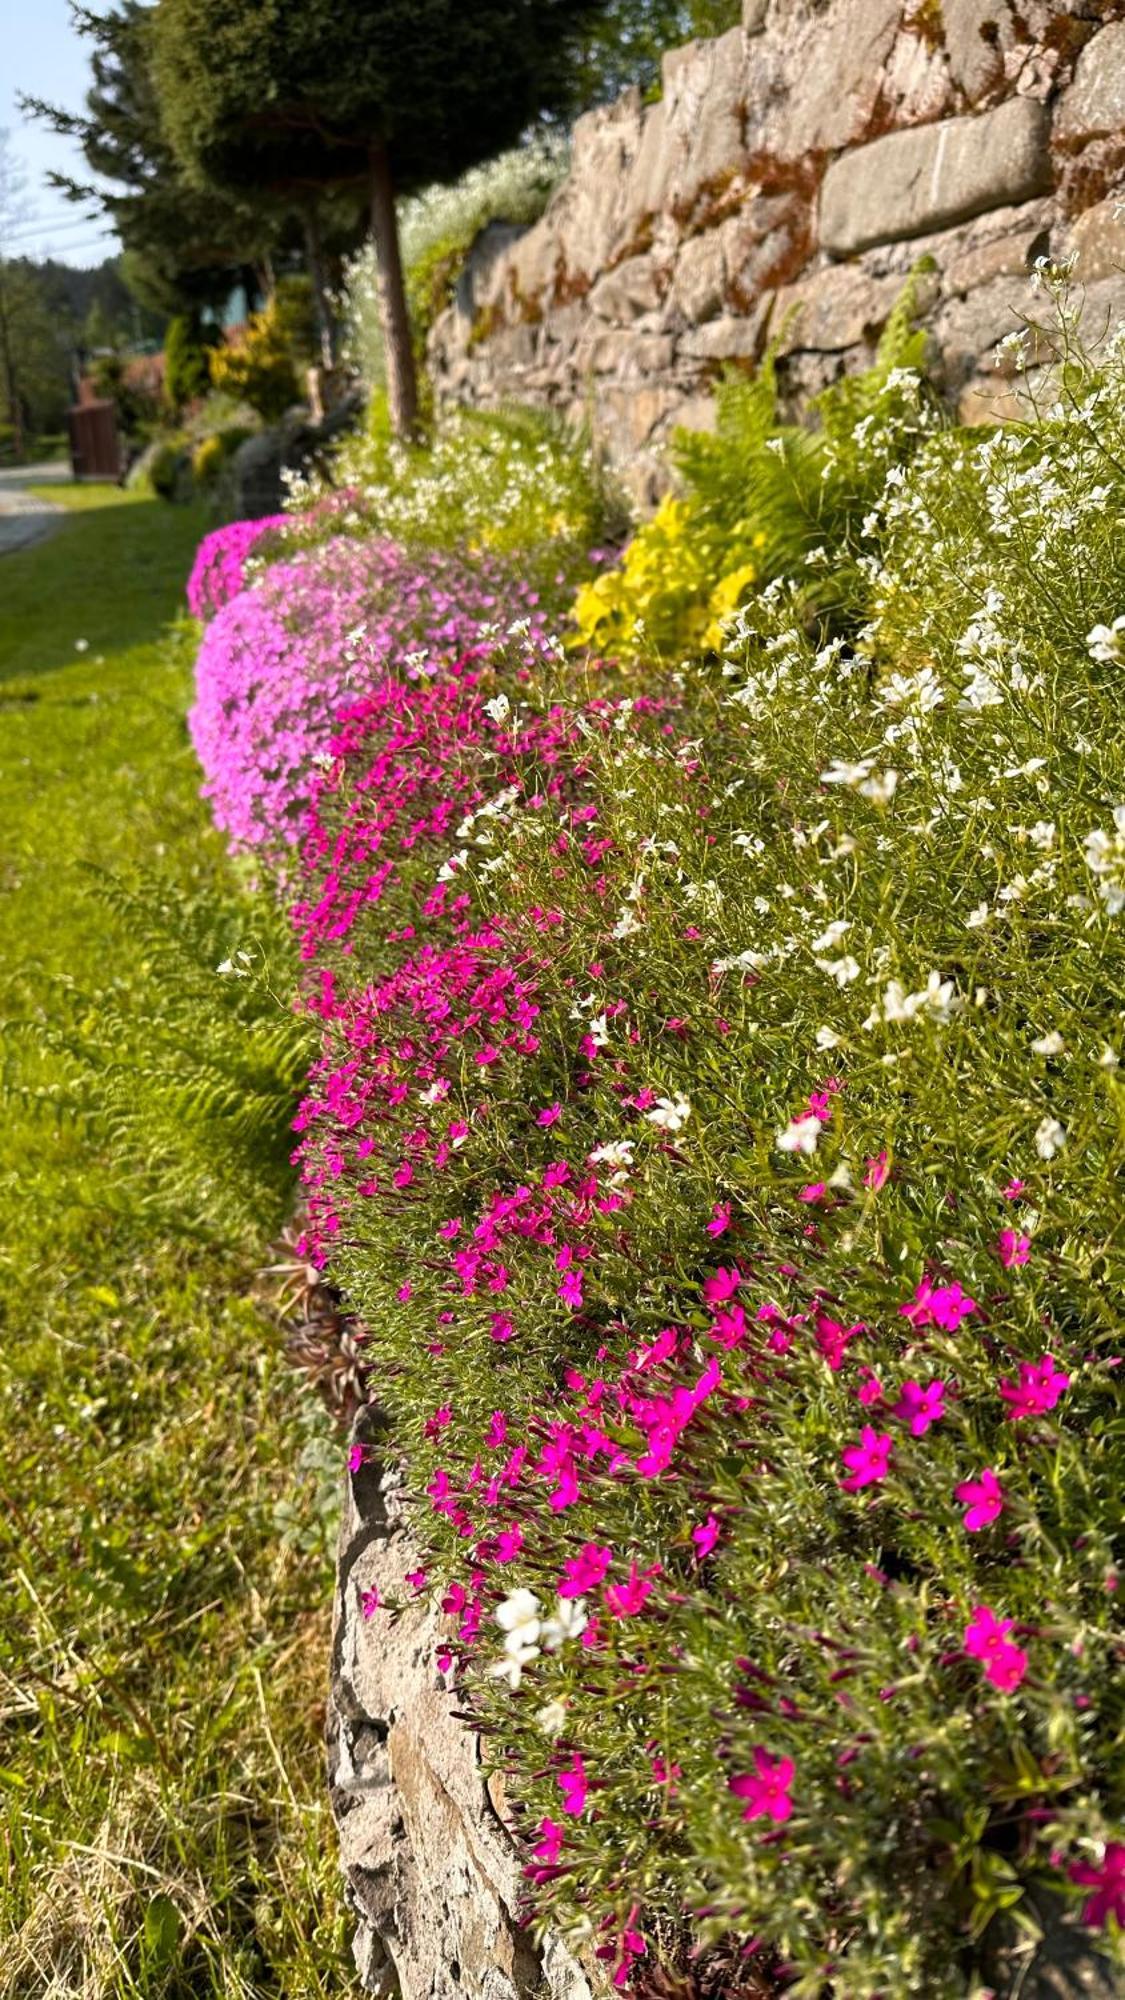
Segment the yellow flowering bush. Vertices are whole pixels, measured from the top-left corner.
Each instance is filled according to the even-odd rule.
[[[759,579],[759,569],[749,552],[751,539],[725,546],[721,537],[700,532],[695,509],[687,499],[667,496],[630,542],[618,567],[604,571],[579,589],[573,609],[578,644],[626,655],[641,652],[667,657],[709,649],[718,643],[724,617],[737,608]]]

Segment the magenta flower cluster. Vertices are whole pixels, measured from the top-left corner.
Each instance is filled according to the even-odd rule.
[[[200,542],[187,585],[187,602],[192,616],[202,620],[209,619],[243,590],[246,580],[246,564],[256,546],[265,536],[284,531],[289,525],[288,516],[272,515],[249,520],[239,520],[212,531]]]

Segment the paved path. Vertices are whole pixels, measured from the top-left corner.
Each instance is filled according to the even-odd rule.
[[[26,546],[48,532],[63,509],[58,504],[26,490],[33,485],[69,483],[71,475],[68,463],[55,461],[45,464],[14,467],[0,467],[0,556]]]

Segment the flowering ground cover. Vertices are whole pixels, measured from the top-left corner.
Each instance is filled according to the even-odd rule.
[[[799,2000],[949,2000],[975,1992],[1004,1911],[1034,1925],[1043,1898],[1058,1897],[1125,1964],[1120,1537],[1125,1001],[1125,628],[1119,522],[1125,498],[1125,341],[1095,364],[1071,355],[1057,406],[1001,433],[940,431],[919,394],[909,447],[846,547],[823,547],[744,605],[710,656],[661,671],[569,653],[515,582],[473,560],[334,542],[270,573],[213,620],[200,651],[194,738],[235,848],[277,851],[305,966],[300,995],[323,1037],[296,1123],[310,1247],[373,1330],[372,1361],[408,1470],[425,1558],[410,1587],[439,1593],[450,1623],[435,1669],[475,1708],[515,1800],[534,1908],[586,1933],[615,1985],[640,1991],[685,1932]],[[864,587],[824,614],[814,571],[840,562]],[[245,635],[262,625],[279,664],[266,678]]]
[[[282,1217],[289,1187],[272,1150],[243,1141],[229,1174],[246,1203],[208,1231],[201,1208],[171,1216],[150,1171],[173,1125],[181,1142],[210,1080],[201,1065],[223,1023],[211,994],[235,1006],[211,948],[203,984],[187,950],[201,909],[227,949],[256,948],[262,917],[237,893],[218,838],[209,829],[182,720],[192,655],[187,624],[170,631],[202,516],[83,486],[80,510],[39,547],[4,558],[0,586],[0,1001],[4,1049],[0,1176],[0,1548],[0,1783],[4,1836],[0,1889],[2,1995],[82,1994],[91,2000],[320,1996],[349,1990],[318,1762],[330,1560],[312,1461],[322,1447],[311,1404],[295,1396],[269,1316],[254,1299],[264,1236]],[[106,874],[133,888],[157,873],[142,907],[165,903],[182,950],[170,982],[169,947],[96,887]],[[248,1102],[250,1047],[265,1067],[264,1037],[240,982],[237,1079]],[[227,1187],[211,1112],[205,1178]],[[106,1114],[128,1093],[138,1111],[125,1140]]]

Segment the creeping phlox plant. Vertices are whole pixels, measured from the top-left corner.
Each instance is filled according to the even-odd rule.
[[[248,580],[247,563],[257,544],[265,537],[284,532],[290,523],[284,514],[230,523],[211,532],[200,543],[187,584],[187,602],[192,616],[202,620],[210,618],[243,590]]]
[[[517,1800],[537,1909],[581,1928],[618,1988],[642,1983],[686,1915],[697,1941],[729,1940],[799,2000],[966,1996],[1004,1910],[1034,1926],[1037,1893],[1059,1892],[1125,1964],[1125,1796],[1119,1572],[1125,1095],[1125,597],[1118,529],[1125,498],[1125,342],[1099,373],[1068,370],[1058,409],[1023,427],[933,437],[869,510],[865,619],[825,641],[801,585],[779,580],[738,615],[720,662],[640,683],[599,662],[568,662],[531,621],[486,623],[448,645],[378,639],[394,558],[372,584],[378,611],[348,644],[351,703],[333,731],[330,764],[289,763],[303,820],[295,919],[324,1043],[298,1118],[309,1244],[373,1328],[373,1361],[408,1464],[427,1561],[406,1582],[439,1594],[449,1637],[435,1664],[473,1702]],[[286,565],[269,657],[299,707],[308,577]],[[323,566],[348,631],[364,621],[341,549]],[[285,652],[283,593],[297,606]],[[303,702],[320,714],[319,668]]]

